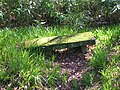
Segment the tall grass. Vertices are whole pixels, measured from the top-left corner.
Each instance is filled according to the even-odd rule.
[[[107,54],[111,51],[109,50],[113,47],[114,41],[115,43],[118,39],[120,34],[119,26],[114,26],[112,27],[106,28],[106,27],[95,29],[97,30],[93,30],[95,31],[93,32],[97,40],[96,49],[94,50],[94,54],[92,60],[91,61],[92,65],[96,68],[104,68],[106,65]]]
[[[30,52],[23,49],[18,49],[17,44],[25,40],[36,38],[41,38],[47,36],[53,36],[57,35],[60,36],[70,34],[74,34],[74,33],[87,31],[89,30],[84,30],[78,31],[71,28],[61,27],[51,27],[47,28],[43,27],[31,27],[29,28],[25,27],[27,28],[11,29],[7,28],[3,30],[0,30],[0,82],[1,86],[7,89],[12,89],[16,87],[19,87],[19,89],[26,89],[24,88],[31,89],[35,88],[40,89],[44,89],[48,88],[55,89],[57,80],[64,79],[61,81],[65,81],[67,77],[63,75],[64,77],[61,76],[59,66],[54,66],[52,65],[54,60],[54,55],[50,58],[45,58],[45,55],[41,52],[43,51],[38,51],[40,52],[39,54],[33,53],[31,54]],[[101,74],[100,78],[102,85],[101,89],[107,90],[114,89],[113,85],[114,81],[115,82],[117,87],[114,88],[118,88],[119,80],[119,74],[118,76],[119,71],[119,67],[118,67],[120,59],[119,55],[116,56],[112,58],[111,63],[107,63],[107,56],[113,46],[113,44],[118,38],[120,34],[120,31],[119,26],[120,28],[119,24],[118,26],[114,26],[106,28],[107,27],[99,28],[92,30],[96,38],[97,42],[95,50],[93,51],[93,55],[91,60],[90,63],[94,66],[95,70],[96,71]],[[95,74],[93,71],[92,73],[88,73],[88,75],[85,75],[83,79],[84,85],[85,86],[93,85],[94,81]],[[78,88],[77,83],[77,81],[73,81],[74,88]],[[116,47],[117,50],[120,47]],[[116,76],[113,75],[116,74]]]
[[[30,54],[30,52],[22,49],[18,49],[17,47],[17,43],[18,44],[22,41],[35,38],[41,38],[45,36],[62,35],[76,33],[76,31],[71,30],[73,29],[63,28],[55,28],[57,27],[51,28],[33,27],[31,28],[26,28],[14,29],[10,29],[6,28],[6,29],[0,31],[0,80],[2,87],[6,87],[8,89],[13,89],[16,85],[16,87],[19,86],[20,88],[21,89],[27,87],[27,89],[37,88],[41,89],[45,87],[50,87],[54,86],[55,88],[55,83],[57,79],[61,77],[60,74],[58,66],[53,67],[52,64],[54,60],[51,60],[55,58],[51,58],[53,57],[46,59],[44,55],[41,50],[40,53],[36,55],[35,54],[35,53]]]
[[[90,63],[94,68],[95,69],[89,72],[84,75],[83,76],[82,85],[85,86],[85,89],[89,90],[87,89],[93,90],[91,89],[98,90],[118,90],[120,89],[119,86],[120,82],[119,84],[120,78],[119,80],[120,74],[119,76],[120,70],[119,65],[120,61],[120,57],[119,53],[116,53],[120,51],[119,45],[114,43],[118,42],[120,34],[120,25],[115,26],[105,27],[93,29],[92,32],[93,32],[95,37],[96,37],[96,43],[95,48],[92,52],[92,57],[90,61]],[[116,51],[112,53],[115,53],[113,54],[109,57],[109,54],[113,51]]]
[[[119,28],[120,26],[112,26],[108,28],[105,27],[97,29],[93,31],[97,39],[97,42],[96,47],[93,53],[93,56],[90,62],[93,65],[96,70],[94,71],[97,71],[100,75],[99,79],[98,79],[102,84],[101,89],[104,90],[118,90],[119,88],[119,76],[118,72],[119,74],[119,69],[120,69],[118,64],[120,61],[120,55],[116,53],[115,55],[111,56],[110,61],[108,61],[108,56],[115,44],[118,40],[120,35],[120,30]],[[120,50],[118,45],[115,46],[118,47],[118,51]]]

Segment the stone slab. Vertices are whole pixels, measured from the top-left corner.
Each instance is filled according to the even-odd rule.
[[[38,47],[50,49],[54,50],[56,49],[69,48],[78,47],[80,46],[91,45],[95,44],[95,40],[94,36],[92,32],[85,32],[83,33],[79,33],[70,35],[60,36],[53,36],[49,37],[37,38],[32,40],[28,40],[24,42],[22,42],[22,47],[27,48]]]

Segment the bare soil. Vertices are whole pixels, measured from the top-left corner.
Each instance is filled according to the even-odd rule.
[[[84,74],[88,71],[93,69],[91,65],[90,67],[89,61],[91,57],[91,51],[92,47],[88,46],[87,51],[87,53],[86,54],[82,54],[80,48],[76,48],[70,49],[60,50],[56,52],[57,54],[56,60],[56,64],[58,64],[61,68],[61,75],[64,75],[66,72],[68,75],[68,77],[66,83],[64,83],[64,84],[58,81],[57,85],[57,87],[58,85],[57,90],[73,90],[73,88],[72,81],[75,80],[77,81],[78,86],[79,90],[83,90],[84,88],[81,83],[82,81],[82,74]]]

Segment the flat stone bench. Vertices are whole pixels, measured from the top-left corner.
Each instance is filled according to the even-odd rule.
[[[85,32],[83,33],[79,33],[70,35],[58,36],[47,37],[41,38],[37,38],[32,40],[28,40],[24,42],[22,42],[22,47],[25,48],[35,48],[33,47],[45,48],[49,50],[54,50],[59,49],[70,48],[81,47],[81,49],[82,53],[86,53],[86,45],[94,45],[95,43],[95,39],[93,34],[91,33],[93,32]]]

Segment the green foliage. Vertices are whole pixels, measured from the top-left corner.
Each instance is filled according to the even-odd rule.
[[[112,90],[118,90],[119,89],[119,85],[120,83],[119,82],[120,78],[119,80],[120,77],[119,72],[120,74],[120,69],[117,65],[119,64],[117,63],[113,63],[115,64],[111,63],[110,67],[109,65],[107,69],[101,71],[101,73],[103,76],[103,82],[102,86],[103,84],[102,88],[105,90],[109,90],[107,89]],[[118,59],[120,58],[116,59],[116,60],[120,60]],[[113,59],[112,59],[113,61],[115,60]]]
[[[94,72],[89,72],[83,75],[82,85],[85,86],[91,86],[93,84],[94,78]]]
[[[101,89],[102,90],[119,90],[119,86],[120,82],[119,84],[120,78],[119,80],[120,76],[119,74],[120,72],[119,64],[120,60],[120,56],[118,52],[120,51],[120,47],[119,44],[115,44],[115,42],[119,41],[120,30],[119,28],[120,26],[119,25],[117,26],[105,27],[94,29],[93,32],[96,38],[96,47],[93,52],[92,59],[91,58],[90,63],[94,66],[95,70],[95,74],[94,71],[86,73],[87,74],[83,75],[82,85],[85,86],[86,89],[97,88]],[[109,62],[108,60],[108,56],[112,50],[113,52],[114,50],[117,51],[112,53],[112,58],[111,56]],[[75,81],[75,85],[76,87],[76,83]]]
[[[39,51],[39,55],[37,52],[37,54],[33,52],[32,54],[28,51],[20,49],[18,49],[17,44],[22,41],[30,39],[33,39],[37,37],[42,38],[40,37],[51,36],[56,36],[56,35],[60,36],[68,34],[74,34],[79,32],[71,28],[61,27],[51,27],[47,28],[43,27],[32,27],[30,28],[11,29],[7,28],[3,30],[0,30],[0,80],[2,87],[7,87],[12,90],[14,86],[18,86],[21,89],[25,89],[27,86],[27,89],[32,89],[36,88],[37,89],[50,88],[54,90],[55,89],[57,80],[60,80],[66,83],[67,83],[68,74],[66,74],[61,76],[59,67],[57,66],[53,66],[53,61],[54,63],[55,56],[52,56],[52,58],[45,58],[45,56],[42,51]],[[108,64],[107,57],[112,47],[114,42],[119,39],[120,32],[119,28],[120,26],[119,25],[117,26],[106,27],[94,29],[93,32],[97,40],[96,42],[97,42],[95,50],[93,51],[93,55],[91,60],[90,61],[93,66],[94,66],[95,70],[96,71],[101,75],[100,77],[101,89],[103,89],[110,90],[110,89],[114,90],[118,89],[119,90],[119,80],[120,74],[119,76],[120,70],[119,65],[120,55],[114,55],[109,63]],[[94,83],[96,72],[88,72],[87,74],[83,75],[83,86],[87,87],[91,87]],[[74,89],[78,89],[78,83],[75,79],[71,82],[73,83],[73,87]],[[115,50],[119,50],[120,48],[119,46],[114,47]],[[86,31],[88,30],[84,30],[82,31]]]
[[[34,28],[29,28],[11,29],[11,30],[7,28],[3,30],[0,30],[0,79],[1,85],[2,87],[6,87],[10,89],[15,89],[13,88],[17,86],[21,89],[25,89],[26,88],[31,90],[32,89],[38,89],[53,88],[53,90],[56,86],[56,84],[55,83],[62,78],[65,80],[66,77],[62,77],[60,73],[60,70],[58,66],[53,66],[53,61],[54,63],[55,56],[53,56],[49,58],[45,58],[45,56],[42,51],[39,50],[39,54],[33,52],[32,54],[28,51],[19,48],[18,50],[17,44],[22,41],[35,38],[38,37],[51,36],[58,35],[62,35],[75,33],[74,30],[67,28],[66,27],[57,29],[56,27],[52,28],[32,27]]]
[[[101,69],[105,68],[107,59],[107,56],[110,51],[110,47],[111,48],[113,43],[116,41],[119,36],[120,32],[118,28],[119,27],[111,27],[114,28],[114,32],[112,29],[108,28],[104,28],[98,29],[95,31],[94,32],[96,36],[97,40],[96,42],[97,44],[96,50],[95,48],[93,56],[91,63],[94,67],[98,69],[99,68],[100,69],[101,67]]]
[[[8,26],[12,27],[19,26],[25,26],[39,24],[48,24],[46,25],[54,24],[69,25],[74,26],[77,28],[82,28],[86,26],[88,26],[94,23],[95,25],[98,21],[99,22],[98,18],[102,19],[101,18],[101,16],[105,16],[101,21],[107,22],[109,21],[103,20],[104,19],[109,18],[109,15],[111,19],[112,18],[111,14],[117,13],[118,15],[115,17],[119,17],[120,4],[119,6],[120,1],[118,0],[56,0],[58,1],[52,0],[2,0],[0,4],[0,9],[1,7],[0,14],[0,27]],[[111,22],[113,21],[112,19]]]
[[[3,25],[4,23],[6,24],[10,24],[10,26],[12,26],[11,24],[14,24],[15,26],[19,25],[22,26],[31,25],[36,21],[34,20],[38,20],[40,19],[41,21],[41,15],[43,14],[47,14],[51,11],[49,10],[52,10],[53,4],[49,1],[51,0],[39,0],[41,1],[35,0],[2,0],[1,4],[2,4],[1,8],[2,7],[1,13],[3,16],[3,18],[2,18],[4,22],[3,21]],[[16,24],[18,25],[15,25]]]
[[[115,54],[115,56],[113,53],[113,57],[112,55],[109,62],[108,61],[108,56],[111,51],[111,50],[113,47],[115,42],[117,42],[119,38],[120,33],[119,26],[114,26],[107,28],[103,27],[105,28],[95,29],[97,30],[93,32],[95,33],[97,40],[97,44],[95,49],[93,53],[93,56],[90,62],[91,62],[91,63],[94,67],[96,72],[97,70],[98,74],[99,72],[101,76],[100,77],[102,80],[99,81],[103,84],[102,85],[100,88],[103,90],[118,90],[119,88],[119,73],[118,75],[119,71],[119,65],[118,65],[120,61],[120,56],[119,54]],[[116,45],[114,48],[114,49],[119,51],[119,46]]]
[[[72,80],[73,89],[71,90],[79,90],[79,88],[78,81],[75,79]]]
[[[104,51],[100,51],[102,50],[97,49],[94,54],[92,59],[91,64],[97,69],[103,69],[105,67],[106,63],[106,52]]]

